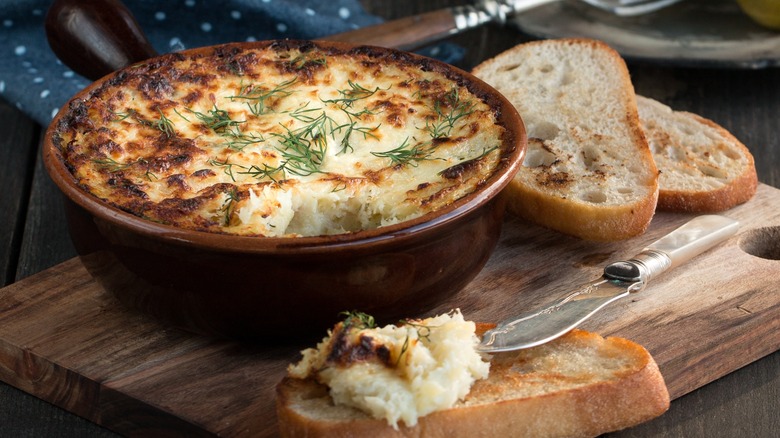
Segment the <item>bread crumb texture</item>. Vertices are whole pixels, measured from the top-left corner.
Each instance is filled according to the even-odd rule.
[[[519,178],[522,183],[557,197],[579,203],[613,205],[632,202],[654,190],[657,183],[652,161],[643,159],[634,144],[647,148],[638,125],[632,86],[619,56],[610,48],[598,42],[582,40],[561,40],[556,43],[531,43],[518,46],[505,52],[477,67],[474,73],[503,93],[516,107],[526,123],[529,145]]]
[[[645,132],[656,164],[660,171],[659,183],[660,189],[658,208],[662,210],[696,212],[715,212],[724,210],[749,200],[755,193],[758,184],[753,155],[741,142],[725,129],[710,120],[689,112],[677,111],[652,99],[637,95],[637,100],[641,123]]]
[[[640,124],[634,91],[626,65],[618,53],[603,42],[584,39],[557,39],[520,44],[475,67],[474,74],[496,88],[514,105],[525,122],[528,135],[528,147],[523,165],[507,188],[508,210],[515,215],[533,223],[582,239],[600,241],[622,240],[639,235],[645,231],[654,214],[658,197],[658,171]]]

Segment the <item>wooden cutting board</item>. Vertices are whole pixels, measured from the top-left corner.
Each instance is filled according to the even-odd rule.
[[[173,431],[189,435],[275,436],[274,387],[304,345],[268,348],[196,336],[164,325],[123,308],[93,281],[77,258],[1,289],[0,297],[0,378],[12,385],[119,433],[130,435],[158,434]],[[780,348],[780,190],[761,184],[754,200],[723,214],[743,223],[739,235],[653,281],[646,290],[612,305],[582,327],[603,334],[629,338],[645,346],[657,360],[674,399]],[[410,316],[425,316],[459,307],[472,320],[496,321],[566,294],[572,287],[599,276],[604,264],[634,255],[640,249],[690,219],[690,215],[658,213],[644,236],[622,242],[607,244],[580,241],[508,218],[498,248],[481,274],[463,290],[433,310],[410,309]]]

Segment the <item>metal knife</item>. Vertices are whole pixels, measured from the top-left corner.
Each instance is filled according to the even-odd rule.
[[[628,260],[612,263],[605,267],[602,277],[581,286],[565,297],[526,314],[503,321],[493,329],[485,333],[477,349],[482,352],[491,353],[529,348],[546,343],[566,333],[612,302],[644,289],[649,280],[670,269],[683,263],[731,237],[739,230],[739,224],[736,220],[716,215],[705,215],[697,217],[643,249],[639,254]]]
[[[324,40],[346,42],[395,48],[403,50],[414,50],[435,42],[490,23],[504,24],[509,17],[540,6],[560,0],[477,0],[470,4],[455,6],[397,19],[325,37]],[[632,16],[647,13],[679,2],[682,0],[583,0],[588,4],[611,12],[619,16]]]

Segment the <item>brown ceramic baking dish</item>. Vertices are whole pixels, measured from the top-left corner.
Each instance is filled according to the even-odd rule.
[[[59,122],[68,109],[67,103],[52,122],[45,136],[43,155],[47,171],[64,195],[69,231],[80,258],[92,276],[124,304],[179,327],[206,334],[246,339],[286,339],[320,333],[333,323],[341,311],[358,309],[386,321],[419,314],[446,297],[456,293],[480,272],[495,247],[502,225],[505,203],[501,193],[521,165],[526,145],[525,128],[516,110],[502,95],[472,75],[437,61],[389,49],[371,48],[372,52],[390,62],[399,57],[419,62],[421,67],[441,69],[492,106],[505,132],[500,142],[501,163],[496,171],[474,192],[437,211],[394,225],[338,235],[289,238],[235,236],[188,230],[146,220],[111,206],[81,189],[63,160],[60,144],[55,141]],[[118,71],[98,80],[72,99],[80,99],[123,72]],[[341,43],[317,42],[318,47],[348,50],[354,47]],[[269,42],[231,44],[231,48],[268,44]],[[207,47],[186,52],[212,52],[220,47]]]

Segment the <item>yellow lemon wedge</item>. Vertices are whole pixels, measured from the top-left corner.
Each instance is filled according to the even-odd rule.
[[[737,0],[738,4],[747,15],[759,24],[772,29],[780,30],[780,0]]]

